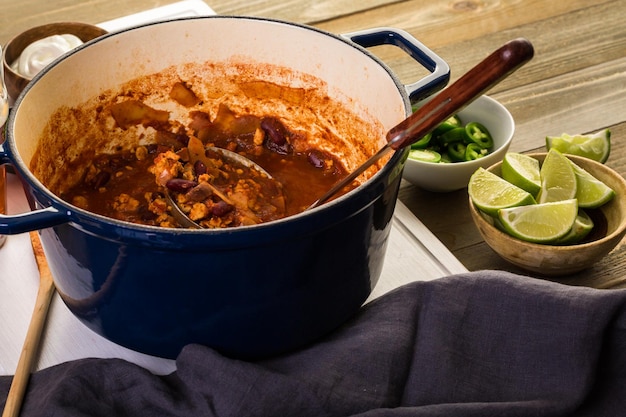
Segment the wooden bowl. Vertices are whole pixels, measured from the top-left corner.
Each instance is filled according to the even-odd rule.
[[[42,25],[32,28],[16,36],[8,42],[3,49],[2,60],[5,81],[9,97],[13,101],[15,101],[23,89],[31,80],[22,76],[11,68],[11,64],[17,60],[24,49],[29,45],[36,41],[50,36],[68,34],[74,35],[84,42],[89,41],[107,33],[107,31],[97,26],[89,24],[77,22],[59,22]]]
[[[470,198],[470,209],[473,220],[486,243],[505,260],[523,269],[545,276],[558,276],[572,274],[590,267],[604,257],[619,243],[626,233],[626,180],[618,173],[607,166],[587,158],[567,155],[569,159],[612,188],[616,194],[612,200],[598,209],[586,210],[594,221],[594,228],[588,237],[582,242],[578,244],[563,246],[529,243],[511,236],[500,230],[493,225],[493,218],[481,212],[475,207]],[[501,161],[491,166],[488,170],[501,176]],[[529,154],[542,163],[547,153]]]

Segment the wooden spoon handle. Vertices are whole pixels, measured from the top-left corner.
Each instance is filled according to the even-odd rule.
[[[451,85],[435,96],[409,117],[390,130],[386,137],[392,149],[399,149],[410,145],[430,132],[439,124],[460,110],[532,58],[534,54],[533,46],[527,39],[519,38],[508,42],[495,51]]]
[[[52,297],[54,293],[55,288],[51,273],[48,266],[39,237],[36,232],[30,232],[31,242],[40,274],[40,283],[33,312],[16,370],[7,398],[3,412],[2,417],[16,417],[19,415],[23,399],[33,366],[35,361],[38,356],[40,342]]]

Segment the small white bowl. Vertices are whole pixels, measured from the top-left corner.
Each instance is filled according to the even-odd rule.
[[[489,96],[481,96],[457,113],[463,123],[478,122],[484,125],[492,135],[494,142],[494,149],[487,155],[474,161],[447,163],[433,163],[407,159],[403,173],[403,178],[415,185],[426,190],[438,192],[448,192],[458,190],[466,187],[472,174],[480,167],[486,168],[502,160],[509,147],[513,137],[515,126],[513,118],[505,106]]]

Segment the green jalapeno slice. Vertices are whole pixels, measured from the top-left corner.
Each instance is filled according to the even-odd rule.
[[[453,115],[437,126],[433,131],[433,136],[437,137],[438,136],[442,135],[448,131],[456,128],[463,127],[462,123],[459,117],[455,115]]]
[[[422,149],[426,148],[429,144],[431,140],[432,136],[432,133],[428,133],[423,137],[416,142],[411,145],[411,149]]]
[[[457,162],[461,161],[465,161],[465,155],[467,146],[461,141],[456,141],[448,145],[448,154],[452,160]]]
[[[474,143],[471,143],[466,146],[464,161],[471,161],[482,157],[487,153],[486,149],[482,148],[478,144]]]
[[[433,150],[427,149],[411,149],[409,152],[408,158],[415,160],[426,162],[431,162],[436,163],[440,162],[441,158],[441,154]]]
[[[468,139],[466,129],[463,127],[458,127],[447,131],[443,134],[438,137],[438,142],[443,145],[450,144],[456,142],[467,142]]]
[[[485,126],[477,122],[469,122],[465,127],[468,143],[474,143],[478,145],[484,149],[489,149],[493,147],[493,139],[490,133]]]
[[[492,136],[486,127],[478,122],[471,122],[464,124],[458,115],[453,115],[440,124],[431,132],[412,145],[409,158],[422,161],[444,163],[470,161],[480,158],[488,154],[494,145]],[[419,104],[412,104],[413,112],[418,108]]]

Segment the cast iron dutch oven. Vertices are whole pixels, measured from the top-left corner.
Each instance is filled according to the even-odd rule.
[[[186,230],[149,227],[118,221],[85,211],[58,198],[28,169],[39,138],[51,114],[62,105],[72,106],[130,79],[185,62],[242,60],[279,65],[316,76],[376,116],[386,131],[411,114],[411,101],[419,100],[444,87],[450,77],[448,65],[404,31],[382,28],[338,36],[305,26],[273,20],[241,17],[201,17],[154,23],[103,36],[80,47],[51,64],[30,83],[17,100],[8,123],[7,140],[0,150],[1,163],[13,165],[22,179],[33,210],[23,215],[1,216],[0,233],[9,235],[38,229],[60,295],[71,311],[93,330],[116,343],[144,353],[174,358],[187,343],[202,343],[230,356],[248,359],[270,356],[309,344],[351,317],[368,297],[381,272],[406,151],[396,152],[373,177],[346,195],[307,212],[271,223],[223,230]],[[384,44],[397,45],[429,72],[427,76],[411,85],[403,85],[388,67],[364,48]],[[365,138],[380,144],[381,138]]]

